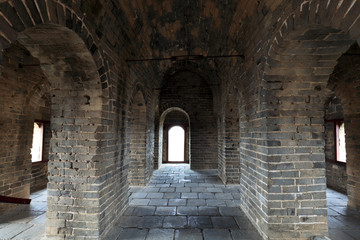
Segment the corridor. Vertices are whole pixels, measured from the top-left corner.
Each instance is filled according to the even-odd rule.
[[[169,164],[162,166],[159,170],[155,171],[148,186],[146,187],[131,187],[130,192],[130,205],[116,225],[113,235],[113,239],[160,240],[203,240],[201,239],[209,240],[248,239],[254,240],[261,239],[244,214],[239,208],[240,202],[240,193],[239,186],[231,185],[225,186],[217,176],[217,170],[206,170],[196,171],[190,170],[188,164],[181,164],[173,165]]]

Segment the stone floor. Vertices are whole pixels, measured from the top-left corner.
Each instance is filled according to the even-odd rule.
[[[155,172],[150,182],[147,187],[133,187],[129,190],[131,191],[129,207],[116,225],[117,229],[115,230],[114,239],[159,240],[204,240],[261,239],[254,228],[249,222],[239,207],[240,203],[240,191],[239,186],[232,185],[228,186],[224,185],[217,176],[216,170],[198,171],[193,171],[185,164],[181,165],[163,165],[161,169]]]
[[[15,209],[8,212],[0,216],[0,239],[17,239],[21,240],[28,239],[40,240],[45,239],[45,230],[46,212],[47,190],[45,189],[40,191],[34,192],[30,197],[32,200],[30,205],[20,205]]]
[[[347,208],[347,203],[348,199],[346,195],[335,191],[331,189],[327,189],[328,221],[329,235],[332,240],[360,240],[360,212],[355,210]]]
[[[168,239],[175,240],[185,239],[190,240],[204,240],[249,239],[256,240],[261,238],[257,233],[239,208],[240,200],[239,186],[227,186],[221,183],[214,170],[202,171],[193,171],[188,169],[188,165],[164,165],[160,170],[155,171],[149,185],[145,187],[131,187],[130,192],[130,205],[116,224],[109,239],[130,240],[164,240]],[[30,205],[22,205],[0,217],[0,239],[28,239],[41,240],[45,238],[46,189],[31,194],[32,201]],[[344,194],[328,189],[327,193],[329,228],[329,232],[331,240],[353,240],[360,239],[360,213],[346,207],[347,198]]]

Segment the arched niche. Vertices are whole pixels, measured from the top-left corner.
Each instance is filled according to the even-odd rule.
[[[6,84],[1,84],[1,104],[5,114],[1,121],[5,123],[2,128],[13,125],[18,131],[10,132],[16,135],[13,149],[22,149],[22,153],[18,154],[8,148],[4,131],[1,131],[1,151],[7,151],[8,160],[23,170],[22,181],[24,188],[23,194],[14,196],[28,198],[28,183],[30,177],[31,163],[30,150],[32,140],[31,136],[35,118],[42,118],[39,108],[48,107],[47,117],[51,122],[51,137],[49,149],[48,174],[48,205],[46,235],[55,238],[59,235],[69,237],[73,235],[98,237],[107,233],[109,229],[109,219],[115,219],[120,209],[115,208],[119,196],[116,192],[118,188],[110,195],[104,189],[112,188],[113,182],[107,180],[106,174],[112,174],[117,169],[113,167],[115,160],[111,156],[111,146],[107,143],[114,142],[113,135],[107,133],[111,123],[103,113],[103,105],[107,95],[102,86],[97,66],[91,53],[81,38],[68,28],[58,25],[45,24],[29,28],[16,34],[16,38],[4,52],[3,59],[10,59],[14,61],[4,61],[1,67],[1,81]],[[70,213],[75,219],[81,219],[90,226],[86,231],[74,230],[68,220],[61,217],[57,212]],[[89,210],[95,213],[93,218],[87,218]],[[13,195],[10,191],[6,195]]]
[[[147,124],[146,104],[144,98],[142,91],[138,90],[133,99],[130,106],[130,112],[129,116],[130,122],[130,136],[129,140],[130,142],[130,146],[128,178],[130,185],[146,185],[147,181],[149,177],[146,170],[147,169],[146,154]]]

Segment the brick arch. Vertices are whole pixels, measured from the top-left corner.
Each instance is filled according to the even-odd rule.
[[[126,135],[128,139],[129,145],[129,149],[128,147],[129,154],[128,158],[125,163],[128,167],[128,180],[131,185],[146,185],[150,178],[152,173],[152,169],[151,162],[148,155],[148,135],[147,137],[148,122],[146,96],[144,92],[143,88],[141,84],[136,84],[134,88],[131,96],[129,102],[129,116],[128,114],[129,121],[129,125],[128,130]]]
[[[359,58],[360,48],[356,42],[348,51],[339,58],[335,67],[329,79],[328,86],[340,100],[343,111],[343,116],[345,125],[346,139],[346,162],[347,182],[348,204],[351,207],[360,210],[360,189],[357,183],[360,183],[360,166],[359,157],[360,153],[359,148],[360,136],[359,125],[360,119],[359,115],[360,109],[360,86],[358,80],[360,76],[360,56]]]
[[[109,96],[108,71],[101,53],[91,33],[84,22],[84,18],[79,17],[73,10],[61,3],[50,0],[43,1],[22,1],[2,2],[0,6],[2,25],[0,42],[2,58],[5,51],[15,44],[19,44],[23,46],[36,58],[40,61],[39,66],[50,81],[51,86],[52,110],[52,127],[51,154],[49,164],[49,177],[48,191],[50,191],[48,204],[49,208],[46,231],[47,236],[55,238],[59,237],[88,236],[98,238],[107,234],[113,221],[111,217],[118,215],[118,201],[121,197],[116,193],[121,191],[114,181],[109,181],[107,176],[115,173],[117,169],[113,167],[114,163],[114,157],[104,157],[113,143],[112,122],[106,110]],[[57,53],[66,61],[56,61],[56,50],[47,55],[46,51],[52,46],[45,47],[46,44],[37,44],[47,39],[35,37],[41,31],[53,33],[47,37],[55,37],[60,36],[58,40],[66,42],[67,49]],[[91,227],[85,231],[79,230],[74,230],[71,224],[66,224],[67,220],[56,214],[63,206],[77,219],[82,219]],[[91,202],[91,204],[84,204],[84,208],[79,209],[73,195],[81,198],[83,202]],[[101,190],[114,187],[116,191],[110,195]],[[87,214],[90,207],[94,214],[90,220]],[[70,58],[66,53],[78,49]],[[60,37],[65,35],[71,36],[69,39]],[[112,209],[113,215],[106,214]],[[5,65],[5,61],[1,61],[1,66]],[[0,74],[4,74],[3,67]],[[74,93],[67,95],[68,91]],[[85,72],[84,67],[89,67]]]
[[[202,61],[181,61],[175,62],[168,68],[164,71],[158,73],[157,79],[161,79],[159,86],[163,86],[166,82],[166,81],[179,72],[186,71],[191,72],[196,75],[203,79],[209,85],[213,95],[214,99],[214,103],[216,106],[219,102],[219,98],[220,98],[218,89],[220,88],[221,79],[218,72],[213,65],[211,66],[210,62],[206,62],[207,60]]]
[[[314,236],[320,236],[327,235],[326,196],[325,163],[323,134],[324,130],[324,103],[331,92],[327,88],[328,79],[341,55],[346,52],[358,37],[358,15],[359,1],[303,1],[295,9],[279,18],[276,30],[270,39],[268,47],[264,52],[265,57],[262,79],[264,88],[259,109],[266,120],[266,125],[258,136],[266,135],[266,140],[260,144],[267,153],[266,162],[266,177],[261,180],[267,183],[261,196],[268,199],[264,209],[266,214],[261,217],[253,217],[264,211],[256,208],[250,219],[255,222],[260,232],[272,239],[280,237],[305,239]],[[272,220],[280,218],[288,223],[282,232],[278,231],[278,223]],[[245,211],[252,200],[246,198],[242,203]],[[307,210],[303,203],[308,198],[312,205]],[[291,214],[284,203],[293,205]],[[305,228],[317,222],[311,230]],[[266,224],[267,228],[261,226]]]
[[[109,86],[108,74],[107,76],[108,68],[104,63],[104,59],[93,36],[91,29],[88,28],[86,22],[86,18],[64,4],[53,0],[47,1],[39,1],[35,3],[34,1],[11,1],[13,2],[7,1],[0,3],[0,10],[2,14],[0,18],[2,21],[0,44],[0,66],[2,65],[3,51],[16,41],[19,33],[20,33],[27,29],[45,24],[52,24],[65,27],[71,30],[81,38],[94,59],[101,81],[101,85],[102,89],[107,89]]]
[[[313,25],[321,26],[325,28],[338,30],[349,35],[349,37],[355,41],[360,37],[360,33],[357,26],[360,24],[359,13],[360,0],[352,1],[332,1],[310,0],[304,0],[293,9],[291,7],[292,3],[285,3],[282,9],[292,9],[291,11],[284,11],[283,16],[277,19],[276,26],[277,26],[269,41],[269,46],[266,55],[271,56],[273,52],[278,50],[284,40],[291,38],[300,34],[310,26]]]
[[[195,72],[186,70],[180,70],[172,74],[169,78],[164,80],[164,83],[160,91],[159,104],[159,114],[161,114],[167,109],[173,107],[179,107],[184,109],[189,115],[192,121],[191,128],[191,165],[192,169],[199,169],[203,168],[208,169],[217,169],[217,151],[216,146],[217,136],[216,127],[217,129],[216,116],[216,107],[214,103],[214,98],[211,87],[205,79]]]
[[[158,130],[159,128],[158,148],[158,152],[159,154],[158,158],[158,162],[159,168],[164,161],[164,158],[167,154],[167,150],[165,150],[165,145],[167,137],[167,133],[164,134],[164,124],[168,115],[168,114],[172,113],[177,112],[186,117],[187,123],[183,125],[185,132],[186,144],[185,162],[189,162],[191,167],[191,153],[190,149],[191,135],[191,123],[189,114],[182,108],[178,107],[170,107],[163,111],[160,117]]]

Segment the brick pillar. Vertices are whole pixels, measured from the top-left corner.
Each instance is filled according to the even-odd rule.
[[[147,128],[146,109],[144,98],[141,91],[138,91],[134,98],[131,108],[130,121],[130,149],[129,170],[129,174],[128,178],[131,185],[146,185],[147,181],[146,170],[147,163],[146,162],[146,132]]]
[[[239,125],[239,118],[238,103],[234,95],[235,94],[228,93],[228,99],[226,107],[225,120],[225,148],[226,170],[226,183],[239,184],[240,182],[240,166],[239,143],[240,138]]]

